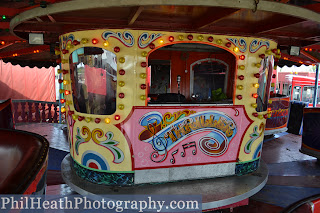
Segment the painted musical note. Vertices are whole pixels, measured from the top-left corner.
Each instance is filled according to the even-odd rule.
[[[175,163],[175,159],[174,155],[177,154],[179,149],[176,150],[171,153],[172,157],[172,159],[170,159],[170,161],[173,165]]]
[[[196,155],[197,151],[196,145],[195,141],[193,141],[182,145],[183,151],[181,153],[181,157],[185,157],[186,155],[185,150],[189,148],[194,147],[194,150],[192,150],[192,154],[195,155]]]

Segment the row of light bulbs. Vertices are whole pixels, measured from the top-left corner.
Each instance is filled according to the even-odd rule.
[[[66,48],[61,51],[57,50],[55,52],[56,55],[65,54],[69,53],[69,50],[80,44],[89,44],[89,38],[82,38],[80,41],[76,40],[66,45]],[[266,54],[260,54],[259,57],[263,59],[266,55],[270,55],[274,53],[276,58],[281,58],[280,49],[274,49],[272,50],[268,50],[265,52]],[[261,119],[263,118],[272,117],[269,109],[268,113],[264,115],[258,115],[258,113],[253,113],[253,116],[257,117]],[[93,38],[91,42],[94,46],[100,42],[97,38]],[[140,79],[146,79],[146,73],[144,72],[139,74]],[[119,63],[123,64],[126,62],[124,57],[121,57],[118,59]],[[197,38],[198,41],[204,41],[204,35],[198,35]],[[58,59],[57,62],[60,63],[68,63],[68,60],[64,59]],[[60,93],[64,93],[65,95],[69,95],[71,91],[65,90],[60,90]],[[214,42],[214,37],[210,36],[206,38],[208,42]],[[115,53],[120,53],[120,47],[117,46],[113,49]],[[165,40],[162,38],[158,40],[159,45],[165,44]],[[194,35],[190,34],[186,37],[190,41],[194,39]],[[169,36],[168,39],[169,42],[174,42],[175,38],[174,36]],[[118,84],[121,87],[125,87],[125,81],[119,81]],[[258,90],[260,85],[257,82],[251,85]],[[178,35],[178,40],[182,41],[185,39],[184,35]],[[216,42],[218,45],[222,45],[223,43],[222,39],[217,39]],[[72,116],[74,119],[83,120],[81,116],[80,117],[73,114]],[[117,109],[123,110],[125,106],[123,104],[119,104]],[[232,46],[231,42],[226,42],[225,45],[228,49]],[[150,42],[149,47],[151,50],[155,48],[155,44]],[[141,67],[143,68],[147,67],[147,62],[141,62]],[[125,75],[125,70],[122,69],[118,71],[120,75]],[[239,48],[234,46],[233,50],[236,54],[239,52]],[[147,85],[141,84],[139,89],[145,90]],[[237,85],[237,90],[243,90],[244,86],[242,85]],[[148,52],[144,51],[140,54],[144,57],[147,57]],[[119,93],[118,97],[122,99],[126,95],[123,93]],[[107,40],[103,42],[103,46],[108,47],[109,43]],[[65,80],[59,81],[65,85],[71,83]],[[140,100],[146,100],[146,95],[140,95]],[[241,55],[238,57],[241,61],[245,59],[245,55]],[[237,67],[241,70],[245,69],[245,65],[241,65]],[[239,75],[238,77],[239,81],[244,79],[244,75]],[[257,63],[253,65],[258,68],[262,67],[260,63]],[[255,73],[253,77],[260,78],[260,73]],[[107,123],[111,123],[111,119],[106,117],[105,122]],[[256,93],[252,94],[252,98],[258,98],[258,94]],[[66,70],[59,71],[65,75],[69,72]],[[258,107],[255,102],[250,105],[254,108]],[[115,114],[115,120],[120,120],[120,116]],[[236,95],[237,99],[240,100],[242,99],[242,95]],[[62,108],[61,111],[66,112],[66,108]],[[93,119],[87,118],[86,121],[89,122]],[[95,119],[96,122],[102,120],[100,119]]]

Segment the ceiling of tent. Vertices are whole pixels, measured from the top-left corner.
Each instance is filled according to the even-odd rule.
[[[244,36],[264,37],[277,41],[282,53],[282,57],[279,62],[279,66],[289,65],[314,64],[320,62],[320,19],[318,19],[320,11],[320,0],[247,0],[237,1],[227,0],[220,4],[216,3],[222,1],[206,0],[206,4],[204,0],[163,0],[161,5],[154,0],[108,0],[103,5],[94,7],[94,3],[100,1],[94,0],[89,1],[79,0],[0,0],[0,59],[15,64],[44,67],[56,65],[56,57],[53,50],[57,44],[59,35],[69,32],[79,30],[105,28],[123,28],[157,30],[195,32]],[[33,32],[44,34],[45,45],[28,45],[28,35]],[[290,56],[287,51],[290,46],[297,46],[301,48],[299,56]]]

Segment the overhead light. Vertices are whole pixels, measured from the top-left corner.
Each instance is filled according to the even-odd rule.
[[[29,33],[29,44],[36,44],[40,45],[44,44],[44,41],[43,34],[39,33]]]
[[[289,47],[288,51],[289,55],[294,56],[299,56],[300,54],[300,47],[296,46],[289,46]]]

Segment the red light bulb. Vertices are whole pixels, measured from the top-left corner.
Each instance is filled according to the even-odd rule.
[[[73,43],[73,45],[77,46],[78,44],[79,46],[80,42],[76,40],[75,40],[71,43]]]
[[[142,84],[141,83],[140,88],[144,90],[145,88],[146,90],[146,84]]]
[[[170,36],[169,39],[170,42],[173,42],[174,41],[174,37],[172,36]]]
[[[258,117],[258,113],[254,112],[256,113],[252,113],[252,114],[254,117]]]
[[[60,101],[62,104],[65,103],[65,99],[61,99]]]
[[[62,84],[60,83],[63,83],[63,81],[64,80],[60,79],[59,78],[58,83]]]
[[[254,98],[258,98],[258,94],[257,93],[253,93],[255,94],[252,94],[253,99]]]
[[[241,75],[237,77],[241,80],[244,80],[244,76],[242,75]]]
[[[125,75],[125,70],[121,69],[120,71],[119,69],[119,74],[121,75]]]
[[[255,73],[254,76],[254,77],[259,78],[260,78],[260,74],[259,73]]]
[[[100,118],[96,118],[95,120],[95,124],[96,122],[97,124],[101,122],[101,119]]]
[[[120,53],[120,47],[116,46],[114,49],[114,52],[118,53],[119,51]]]
[[[119,93],[118,97],[119,95],[119,98],[124,98],[125,97],[124,93]]]
[[[65,54],[69,53],[69,51],[65,49],[64,50],[63,48],[62,53]]]
[[[119,115],[115,115],[115,120],[120,120],[120,116]]]
[[[231,42],[228,42],[224,45],[229,48],[231,47]]]
[[[155,44],[154,43],[150,43],[149,46],[150,49],[155,49]]]
[[[66,90],[65,91],[65,95],[69,95],[70,93],[70,91]]]
[[[209,38],[208,36],[208,41],[211,42],[215,39],[211,36]]]
[[[237,99],[240,100],[242,99],[242,95],[237,95]]]
[[[260,54],[259,57],[263,59],[265,58],[265,54]]]
[[[245,59],[245,55],[243,55],[239,56],[240,61],[241,60],[244,60]]]
[[[193,38],[193,34],[192,36],[191,34],[187,36],[188,40],[192,40]]]
[[[94,38],[93,37],[92,42],[93,44],[97,44],[99,42],[98,39]]]
[[[147,65],[147,63],[145,62],[141,62],[141,67],[146,67]]]

